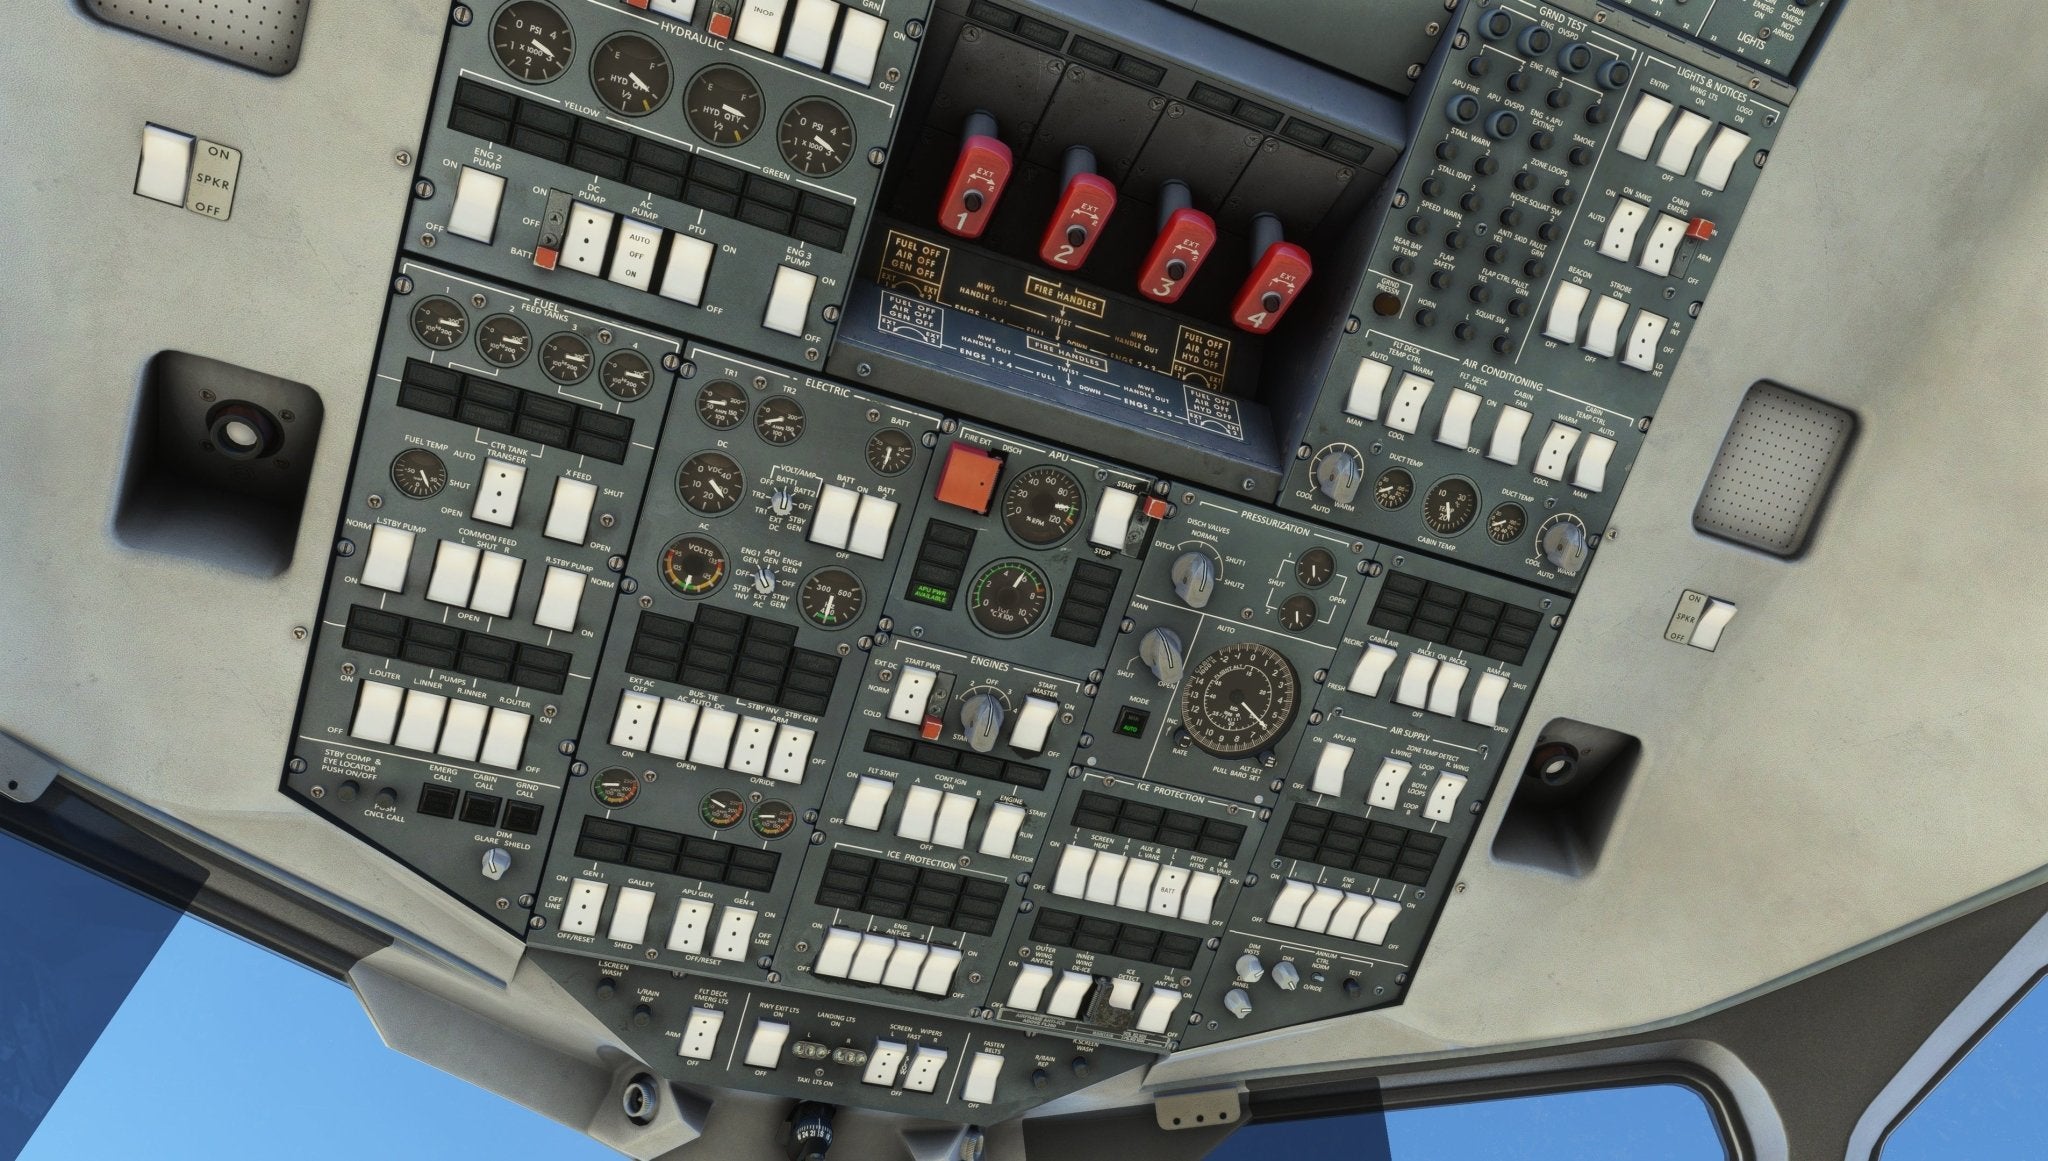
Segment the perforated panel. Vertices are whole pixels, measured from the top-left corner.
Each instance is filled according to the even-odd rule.
[[[1801,552],[1855,428],[1855,418],[1846,410],[1769,382],[1759,382],[1748,392],[1733,421],[1693,514],[1696,529],[1784,557]]]
[[[86,9],[102,21],[271,75],[282,75],[292,70],[298,61],[308,0],[86,0]]]

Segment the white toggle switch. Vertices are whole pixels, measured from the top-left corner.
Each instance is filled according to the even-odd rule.
[[[1344,409],[1347,414],[1370,422],[1378,419],[1384,392],[1392,374],[1391,366],[1376,359],[1362,356],[1350,387]]]
[[[1433,821],[1447,823],[1452,821],[1457,801],[1468,781],[1465,776],[1448,772],[1440,772],[1432,787],[1423,811],[1424,817]]]
[[[702,707],[697,716],[697,725],[688,760],[694,764],[712,768],[723,768],[730,750],[733,736],[738,727],[740,714],[717,707]]]
[[[832,927],[828,931],[813,967],[813,974],[827,978],[847,978],[851,973],[854,956],[861,944],[860,933],[846,928]]]
[[[1687,108],[1679,111],[1678,118],[1657,158],[1657,165],[1668,172],[1682,174],[1690,170],[1695,152],[1713,123],[1706,117]]]
[[[625,691],[621,695],[613,727],[609,739],[610,744],[622,750],[639,752],[647,750],[662,706],[662,699],[652,695],[633,691]]]
[[[846,825],[862,830],[880,830],[885,808],[895,784],[885,779],[863,776],[858,781],[845,818]]]
[[[1583,447],[1573,478],[1573,486],[1589,492],[1600,492],[1604,486],[1607,466],[1616,445],[1614,440],[1597,434],[1588,434],[1585,438]]]
[[[403,592],[411,555],[416,539],[415,532],[379,523],[373,528],[359,581],[361,585],[393,592]]]
[[[1053,977],[1052,968],[1031,962],[1020,965],[1018,974],[1014,980],[1006,1002],[1008,1009],[1037,1012],[1040,1001]]]
[[[523,559],[506,553],[485,550],[481,556],[474,587],[469,598],[470,607],[474,610],[495,617],[505,617],[511,615],[524,565]]]
[[[840,549],[847,549],[861,497],[860,493],[837,485],[822,486],[817,502],[809,537],[812,542]]]
[[[1394,698],[1397,703],[1419,709],[1425,708],[1428,702],[1429,688],[1438,664],[1437,659],[1421,653],[1412,653],[1408,658],[1403,669]]]
[[[1292,928],[1298,927],[1301,914],[1314,892],[1313,885],[1298,880],[1288,879],[1284,883],[1267,918],[1267,922],[1275,926]]]
[[[972,796],[950,792],[945,794],[933,827],[931,840],[933,844],[959,850],[967,849],[971,822],[979,801]]]
[[[483,764],[515,770],[522,766],[524,748],[532,717],[528,714],[500,707],[492,709],[478,761]]]
[[[743,44],[769,52],[776,51],[788,0],[743,0],[740,6],[737,27],[733,34],[733,39]]]
[[[1466,715],[1468,721],[1490,727],[1499,725],[1500,704],[1509,687],[1509,680],[1505,675],[1492,672],[1482,672],[1475,686],[1474,693]]]
[[[991,1104],[995,1101],[998,1081],[1003,1063],[1002,1055],[985,1052],[977,1052],[969,1064],[967,1074],[962,1084],[961,1093],[962,1099],[971,1104]]]
[[[656,263],[664,231],[659,227],[627,216],[622,221],[616,235],[608,277],[610,281],[642,292],[652,290]]]
[[[772,1069],[778,1065],[781,1052],[789,1034],[789,1026],[784,1023],[759,1019],[743,1059],[744,1065],[751,1068]]]
[[[1089,543],[1119,551],[1123,550],[1127,542],[1131,523],[1136,513],[1140,497],[1137,493],[1119,488],[1106,488],[1100,498],[1095,516],[1090,528]]]
[[[1463,686],[1470,672],[1466,666],[1449,661],[1442,661],[1431,684],[1426,708],[1429,712],[1452,717],[1456,716]]]
[[[717,1036],[723,1022],[723,1012],[718,1009],[693,1006],[688,1015],[677,1055],[687,1059],[708,1060],[713,1058]]]
[[[1581,434],[1579,430],[1566,424],[1553,422],[1539,451],[1534,467],[1534,475],[1553,480],[1563,480],[1570,455]]]
[[[587,579],[584,573],[549,565],[534,620],[537,626],[567,632],[574,631]]]
[[[944,1065],[948,1057],[947,1050],[931,1047],[919,1047],[912,1054],[902,1082],[902,1087],[907,1091],[930,1093],[935,1091],[943,1073]]]
[[[1641,269],[1661,277],[1670,274],[1678,249],[1683,242],[1687,225],[1684,219],[1667,214],[1659,214],[1638,264]]]
[[[460,607],[468,606],[481,554],[479,549],[452,541],[439,541],[426,595],[430,601]]]
[[[1021,752],[1036,754],[1044,750],[1049,730],[1058,713],[1058,705],[1053,701],[1033,695],[1027,696],[1017,713],[1010,737],[1010,745]]]
[[[1658,346],[1668,322],[1666,317],[1646,311],[1639,311],[1621,358],[1621,364],[1640,371],[1649,372],[1655,369]]]
[[[944,798],[943,792],[932,786],[914,785],[909,788],[899,820],[897,836],[919,843],[931,843],[938,812]]]
[[[928,945],[914,940],[898,940],[892,949],[881,979],[882,986],[896,990],[909,991],[914,990],[921,967],[930,949]]]
[[[1326,932],[1337,907],[1343,902],[1344,892],[1332,886],[1317,885],[1303,909],[1297,925],[1303,930],[1319,933]]]
[[[1050,1015],[1071,1019],[1078,1016],[1083,1002],[1093,982],[1092,977],[1085,973],[1068,970],[1063,972],[1044,1010]]]
[[[1111,1008],[1129,1012],[1135,1008],[1138,998],[1142,981],[1128,977],[1117,977],[1110,981],[1111,991],[1108,1002]]]
[[[1215,873],[1203,871],[1192,871],[1184,891],[1180,919],[1204,925],[1212,920],[1215,900],[1222,886],[1222,878]]]
[[[944,997],[951,993],[953,979],[964,955],[957,947],[933,946],[929,950],[919,974],[915,990],[922,994]]]
[[[1640,229],[1651,211],[1649,205],[1627,198],[1620,198],[1612,210],[1598,250],[1603,256],[1626,263],[1632,258]]]
[[[1698,174],[1698,181],[1707,188],[1718,191],[1726,189],[1735,165],[1746,154],[1750,139],[1748,135],[1730,127],[1722,126],[1717,132],[1709,145]]]
[[[659,291],[662,297],[694,306],[701,305],[715,248],[708,240],[677,231],[673,236]]]
[[[596,277],[602,273],[616,216],[611,212],[576,201],[572,207],[557,265]]]
[[[466,762],[475,761],[480,750],[483,736],[490,714],[490,708],[477,702],[457,699],[452,700],[448,708],[437,750],[443,756]]]
[[[1646,92],[1640,96],[1616,147],[1619,152],[1640,159],[1648,159],[1656,138],[1673,107],[1670,102]]]
[[[1378,696],[1385,677],[1398,655],[1393,648],[1375,643],[1368,643],[1360,657],[1346,685],[1347,691],[1369,697]]]
[[[1338,905],[1327,926],[1325,933],[1338,938],[1352,939],[1361,923],[1369,913],[1373,902],[1372,897],[1346,891],[1343,899]]]
[[[816,281],[815,274],[786,266],[778,266],[761,325],[767,329],[800,337],[806,324]]]
[[[1573,282],[1560,282],[1555,290],[1550,311],[1547,317],[1544,334],[1547,339],[1570,344],[1577,340],[1581,315],[1590,295],[1586,287]]]
[[[181,207],[185,205],[194,145],[192,136],[152,124],[144,124],[140,159],[134,191],[138,195]]]
[[[1354,937],[1357,941],[1376,945],[1384,943],[1390,925],[1402,912],[1401,904],[1389,900],[1374,898],[1371,911],[1361,923]]]
[[[784,57],[815,68],[823,69],[828,58],[828,52],[841,6],[834,0],[798,0],[782,50]]]
[[[1451,393],[1437,431],[1436,442],[1457,448],[1465,448],[1470,444],[1473,422],[1483,401],[1477,393],[1455,388]]]
[[[663,701],[660,716],[648,747],[649,753],[679,761],[688,759],[699,708],[696,704],[671,698]]]
[[[1396,809],[1412,767],[1410,762],[1394,758],[1385,758],[1375,775],[1372,789],[1368,798],[1368,805],[1382,809]]]
[[[908,1049],[905,1044],[886,1040],[877,1040],[869,1056],[868,1066],[863,1076],[863,1083],[883,1087],[893,1087]]]
[[[882,18],[850,7],[845,15],[831,69],[834,74],[864,86],[871,83],[881,47],[887,32],[887,22]]]
[[[777,726],[772,720],[743,716],[735,731],[732,747],[726,763],[727,768],[736,773],[749,776],[758,776],[765,773]]]
[[[590,482],[561,476],[556,482],[544,531],[544,536],[578,545],[585,544],[588,526],[598,492],[596,485]]]
[[[1095,856],[1094,848],[1071,843],[1064,849],[1057,865],[1051,890],[1054,895],[1069,898],[1082,898],[1086,890],[1089,868]]]
[[[1150,914],[1168,917],[1177,917],[1181,911],[1183,893],[1190,873],[1186,868],[1168,865],[1163,865],[1154,884],[1147,909]]]
[[[654,892],[639,888],[623,887],[619,891],[607,935],[610,940],[636,945],[644,942],[648,923],[655,897]]]
[[[1385,420],[1386,427],[1412,434],[1418,430],[1424,405],[1434,385],[1433,380],[1413,373],[1403,373],[1396,389]]]
[[[608,890],[608,884],[592,880],[578,879],[572,883],[560,923],[561,930],[577,934],[594,936],[597,932],[604,900]]]
[[[743,960],[747,958],[758,914],[754,910],[727,905],[721,914],[711,953],[714,958],[725,961]]]
[[[1118,889],[1115,906],[1126,910],[1143,911],[1148,910],[1151,892],[1161,867],[1156,861],[1132,856],[1126,864]]]
[[[848,551],[875,559],[881,559],[887,556],[889,538],[899,506],[898,502],[870,493],[861,495],[846,546]]]
[[[488,458],[476,490],[476,497],[471,514],[474,519],[505,527],[511,527],[515,521],[526,470],[524,466],[493,458]]]
[[[1627,302],[1612,296],[1602,295],[1597,302],[1582,346],[1584,350],[1601,357],[1612,357],[1618,349],[1620,328],[1627,312]]]
[[[1020,828],[1026,817],[1026,812],[1023,807],[1010,803],[998,802],[992,806],[990,816],[985,825],[979,849],[980,853],[997,858],[1008,858],[1013,855]]]
[[[1522,441],[1531,422],[1532,415],[1522,408],[1509,406],[1501,408],[1488,448],[1487,457],[1497,462],[1515,464],[1520,461]]]
[[[926,708],[936,677],[935,671],[906,664],[899,671],[895,688],[887,715],[889,720],[920,727],[925,716]]]
[[[446,697],[423,690],[415,689],[407,692],[398,728],[392,743],[401,748],[432,752],[438,739],[448,701]]]
[[[778,727],[766,773],[770,780],[794,784],[802,783],[815,738],[815,730],[786,723]]]
[[[714,906],[710,901],[685,898],[680,900],[666,943],[667,949],[687,954],[700,954],[709,932]]]
[[[1117,897],[1121,877],[1127,862],[1127,855],[1099,850],[1092,861],[1084,895],[1087,902],[1113,906]]]
[[[1326,741],[1319,756],[1312,779],[1311,790],[1314,794],[1336,796],[1342,794],[1345,774],[1354,752],[1352,747],[1332,741]]]
[[[1714,651],[1721,636],[1738,610],[1734,603],[1717,598],[1710,597],[1702,611],[1688,643],[1703,650]]]
[[[1146,1033],[1161,1034],[1166,1032],[1172,1021],[1177,1008],[1184,998],[1183,994],[1176,989],[1153,985],[1136,1022],[1138,1028]]]

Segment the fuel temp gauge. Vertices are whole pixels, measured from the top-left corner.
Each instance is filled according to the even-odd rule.
[[[416,447],[400,452],[393,460],[390,467],[390,477],[395,487],[410,498],[424,500],[439,494],[449,481],[445,463],[432,451]]]

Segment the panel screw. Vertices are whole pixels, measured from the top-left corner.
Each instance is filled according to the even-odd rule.
[[[393,291],[400,295],[409,295],[415,286],[410,276],[400,275],[393,280]]]
[[[429,200],[435,195],[435,185],[424,177],[415,182],[413,189],[416,198],[422,200]]]
[[[866,377],[872,375],[873,371],[872,365],[866,362],[862,362],[856,366],[856,371],[859,376]]]
[[[1562,615],[1556,615],[1551,618],[1550,626],[1554,629],[1561,629],[1564,622]]]
[[[891,67],[885,71],[885,79],[893,84],[901,78],[901,70],[895,67]]]
[[[599,515],[599,522],[601,527],[608,528],[615,526],[616,522],[616,517],[611,514],[608,513]]]
[[[310,796],[317,800],[325,798],[325,787],[315,785],[309,791]]]
[[[840,314],[840,310],[838,306],[834,305],[828,305],[822,309],[821,314],[825,321],[829,322],[836,323]]]
[[[356,671],[356,667],[353,662],[344,662],[339,668],[339,672],[344,676],[352,676]]]
[[[295,626],[291,631],[293,639],[303,641],[308,636],[308,629],[304,626]]]
[[[874,147],[868,153],[868,159],[871,165],[878,168],[882,167],[886,160],[886,151],[880,147]]]
[[[307,765],[303,759],[294,757],[287,764],[287,770],[293,773],[301,773],[305,770]]]
[[[409,150],[400,148],[393,153],[393,161],[396,166],[402,168],[409,167],[412,163],[413,157]]]
[[[595,336],[598,343],[608,345],[613,341],[613,336],[609,329],[600,329]]]
[[[355,549],[353,542],[344,538],[336,546],[336,555],[345,558],[353,556]]]
[[[576,745],[575,740],[565,740],[558,745],[559,752],[565,756],[571,756],[575,753]]]
[[[662,357],[661,364],[664,369],[671,372],[679,371],[682,365],[681,356],[675,352],[669,352]]]
[[[436,244],[436,239],[433,233],[429,232],[423,232],[418,241],[423,248],[433,248]]]
[[[534,896],[530,894],[523,894],[518,897],[518,902],[521,907],[530,908],[534,902]]]
[[[365,501],[367,507],[373,510],[380,509],[383,503],[381,496],[372,494]]]
[[[639,599],[639,604],[644,609],[651,608],[654,602],[651,595],[642,595]]]
[[[481,309],[486,306],[488,301],[485,295],[477,293],[472,295],[470,301],[472,306],[476,308]]]
[[[915,40],[921,37],[923,29],[923,21],[914,19],[905,23],[904,34],[909,39]]]
[[[468,26],[473,21],[473,13],[467,5],[458,4],[453,9],[451,15],[453,22],[459,26]]]
[[[211,402],[216,400],[217,396],[215,392],[210,389],[202,389],[201,394],[202,401]]]
[[[531,917],[528,924],[530,929],[539,930],[545,927],[546,923],[545,917],[537,915]]]
[[[509,909],[510,904],[508,898],[500,897],[495,902],[496,909],[503,910]]]

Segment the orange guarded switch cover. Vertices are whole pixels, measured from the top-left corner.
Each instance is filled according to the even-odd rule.
[[[941,502],[980,514],[986,514],[990,507],[992,495],[1003,465],[1002,458],[979,447],[956,441],[951,445],[943,466],[934,497]]]

